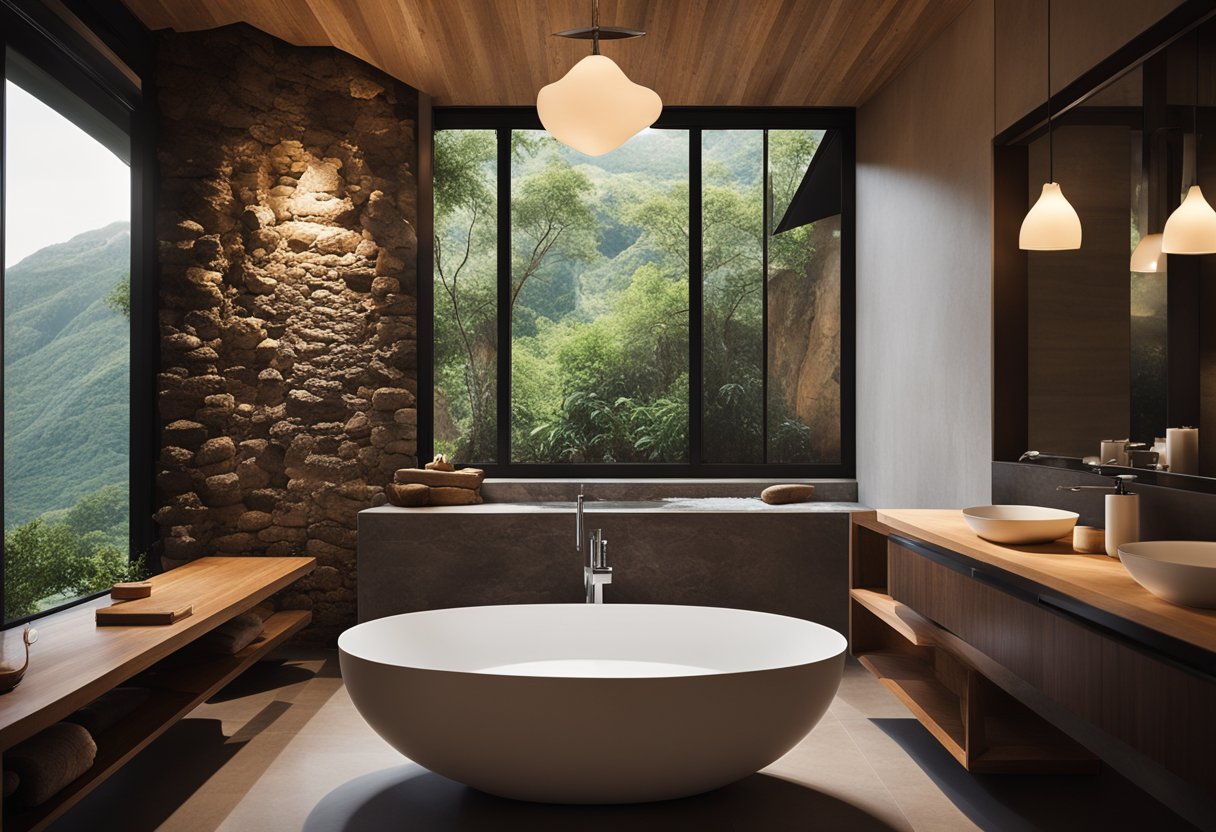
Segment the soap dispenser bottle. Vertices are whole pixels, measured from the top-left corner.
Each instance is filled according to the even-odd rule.
[[[1076,492],[1088,490],[1113,491],[1105,496],[1105,550],[1108,556],[1117,559],[1119,546],[1128,543],[1138,542],[1140,533],[1140,510],[1139,495],[1128,491],[1128,487],[1137,479],[1136,475],[1128,474],[1121,474],[1114,477],[1115,486],[1060,486],[1056,489]]]
[[[1105,547],[1108,556],[1119,559],[1118,549],[1122,544],[1138,542],[1140,538],[1140,508],[1139,495],[1126,490],[1136,479],[1136,475],[1117,475],[1114,493],[1105,495]]]

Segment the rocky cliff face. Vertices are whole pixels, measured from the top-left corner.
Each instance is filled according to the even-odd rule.
[[[841,408],[840,369],[841,353],[839,215],[815,222],[808,241],[816,253],[803,275],[788,271],[775,272],[769,279],[769,341],[770,415],[780,413],[801,423],[809,428],[797,457],[779,461],[826,463],[840,462],[841,455]]]
[[[295,47],[245,26],[202,32],[162,35],[158,70],[160,191],[158,208],[161,348],[159,399],[162,439],[158,489],[163,562],[167,569],[205,554],[316,556],[318,570],[278,599],[280,606],[314,610],[313,640],[330,641],[355,619],[356,513],[373,504],[396,468],[414,465],[416,450],[416,92],[337,49]]]

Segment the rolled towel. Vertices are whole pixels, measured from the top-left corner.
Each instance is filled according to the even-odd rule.
[[[20,779],[11,800],[15,804],[28,807],[39,806],[88,770],[96,757],[97,747],[90,733],[82,726],[61,721],[47,728],[4,753],[3,762],[6,770],[13,772]]]
[[[245,613],[229,620],[195,642],[199,650],[222,655],[234,655],[257,639],[264,630],[262,619],[254,613]]]
[[[115,688],[68,716],[65,721],[83,726],[94,738],[135,711],[147,701],[150,696],[150,689],[142,687],[125,686]]]

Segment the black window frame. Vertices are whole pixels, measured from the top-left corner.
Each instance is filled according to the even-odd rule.
[[[130,312],[129,553],[132,560],[142,556],[149,568],[156,566],[158,533],[153,517],[158,437],[155,396],[159,357],[154,209],[156,188],[155,97],[151,82],[156,46],[153,35],[119,0],[64,0],[59,11],[36,0],[0,0],[0,31],[6,55],[9,49],[71,91],[100,116],[130,135],[131,196]],[[4,227],[6,103],[7,60],[0,62],[0,228]],[[89,601],[109,592],[106,588],[21,618],[0,622],[0,630],[9,629]],[[5,590],[3,540],[0,536],[0,602]],[[0,410],[4,406],[3,365],[0,361]],[[0,232],[0,269],[3,269],[4,235]],[[3,319],[4,295],[0,280],[0,323]],[[0,476],[0,502],[4,496],[4,482]]]
[[[654,128],[688,130],[690,187],[689,364],[690,425],[688,462],[663,463],[519,463],[510,461],[511,323],[503,297],[510,288],[510,135],[512,130],[544,130],[534,107],[435,107],[431,113],[430,132],[448,129],[497,130],[499,168],[497,180],[498,258],[497,447],[499,462],[482,464],[488,476],[522,478],[854,478],[856,469],[855,227],[856,163],[855,110],[848,108],[709,107],[665,107]],[[836,463],[715,463],[702,461],[702,263],[701,210],[702,132],[709,130],[781,130],[785,129],[836,130],[842,139],[842,195],[840,269],[841,274],[840,461]],[[434,310],[431,209],[432,190],[428,164],[420,199],[418,300],[418,449],[420,458],[430,459],[434,448]],[[764,291],[765,359],[767,364],[767,295]],[[765,369],[764,405],[767,409],[767,365]]]

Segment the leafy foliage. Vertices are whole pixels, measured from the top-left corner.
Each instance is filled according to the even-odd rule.
[[[689,199],[687,133],[650,130],[603,157],[585,157],[539,132],[512,132],[510,307],[512,462],[679,462],[688,459]],[[764,172],[761,131],[705,131],[703,151],[705,178],[702,183],[704,395],[702,411],[706,449],[712,462],[757,462],[763,455]],[[496,461],[497,278],[496,145],[493,131],[441,131],[436,138],[436,341],[436,449],[468,462]],[[770,147],[772,224],[784,213],[818,145],[819,132],[771,131]],[[805,228],[772,239],[769,267],[804,271],[812,253]],[[804,444],[808,428],[792,417],[770,413],[770,451]]]
[[[127,492],[123,486],[109,486],[85,497],[75,506],[52,517],[41,517],[8,530],[4,536],[4,613],[6,621],[31,614],[56,603],[103,589],[115,582],[139,578],[143,571],[142,559],[134,563],[129,560],[127,537]]]
[[[104,303],[110,310],[119,314],[129,320],[131,312],[131,297],[130,292],[131,288],[129,276],[121,279],[114,286],[104,299]]]

